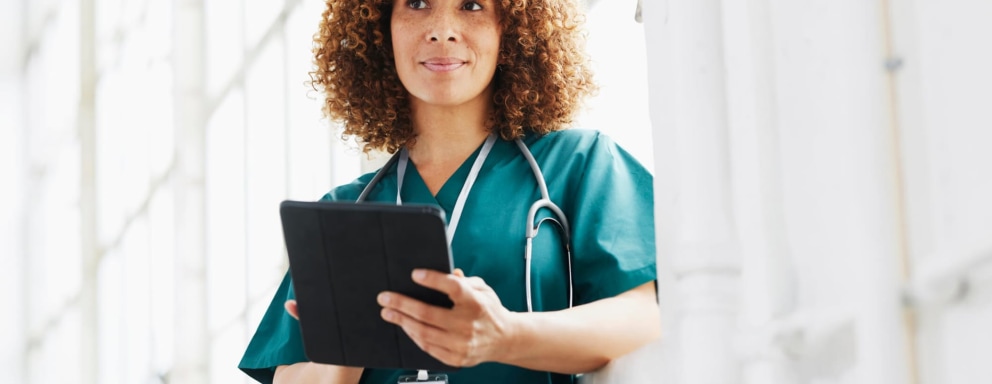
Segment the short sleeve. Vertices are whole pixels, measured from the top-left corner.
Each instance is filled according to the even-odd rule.
[[[656,279],[656,257],[654,220],[653,177],[636,159],[605,135],[596,132],[585,156],[585,163],[582,171],[572,183],[574,193],[567,210],[571,211],[574,279],[576,306],[617,295]]]
[[[248,375],[262,383],[271,383],[273,379],[275,368],[281,365],[288,365],[308,361],[304,352],[298,321],[289,315],[285,310],[283,305],[286,300],[295,298],[290,277],[287,273],[275,294],[246,350],[238,367]]]

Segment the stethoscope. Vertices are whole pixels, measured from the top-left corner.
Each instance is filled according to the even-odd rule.
[[[562,210],[551,200],[543,174],[533,155],[520,138],[516,138],[515,143],[529,164],[535,180],[539,186],[541,198],[531,204],[527,217],[526,242],[524,255],[525,263],[525,289],[527,308],[528,312],[533,312],[533,307],[531,293],[531,275],[532,243],[544,221],[555,223],[561,235],[567,261],[569,308],[573,307],[573,289],[570,242],[570,229],[568,221]],[[480,170],[496,140],[496,136],[491,134],[484,143],[456,200],[447,229],[449,245],[453,238],[459,222],[465,201],[477,177]],[[409,157],[407,150],[403,148],[390,158],[374,176],[358,197],[356,203],[364,202],[373,189],[393,165],[397,165],[397,204],[402,204],[400,193]],[[554,213],[554,217],[546,217],[535,222],[536,214],[542,209],[547,209]]]

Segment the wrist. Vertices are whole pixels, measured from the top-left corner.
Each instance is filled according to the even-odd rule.
[[[508,312],[505,332],[505,336],[495,352],[494,361],[506,364],[514,364],[515,360],[520,360],[522,354],[528,347],[528,340],[530,340],[531,327],[530,320],[528,313],[518,312]]]

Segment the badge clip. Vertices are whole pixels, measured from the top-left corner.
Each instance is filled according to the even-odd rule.
[[[430,374],[425,370],[419,370],[417,375],[405,375],[399,377],[398,384],[414,383],[417,384],[448,384],[448,379],[446,374]]]

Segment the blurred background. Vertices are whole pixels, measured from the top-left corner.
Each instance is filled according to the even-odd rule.
[[[981,0],[833,0],[657,1],[643,2],[643,17],[648,49],[651,123],[655,146],[656,216],[665,325],[669,332],[656,382],[685,383],[894,383],[963,384],[992,382],[992,239],[992,43],[992,2]]]
[[[992,149],[992,3],[985,0],[744,0],[615,0],[587,2],[588,47],[602,88],[575,125],[606,131],[654,172],[663,339],[633,359],[612,364],[613,383],[964,384],[992,382]],[[0,0],[0,291],[0,366],[6,383],[245,383],[236,363],[287,267],[276,208],[282,199],[310,200],[378,166],[320,116],[318,95],[307,86],[311,41],[323,4],[318,0]]]

